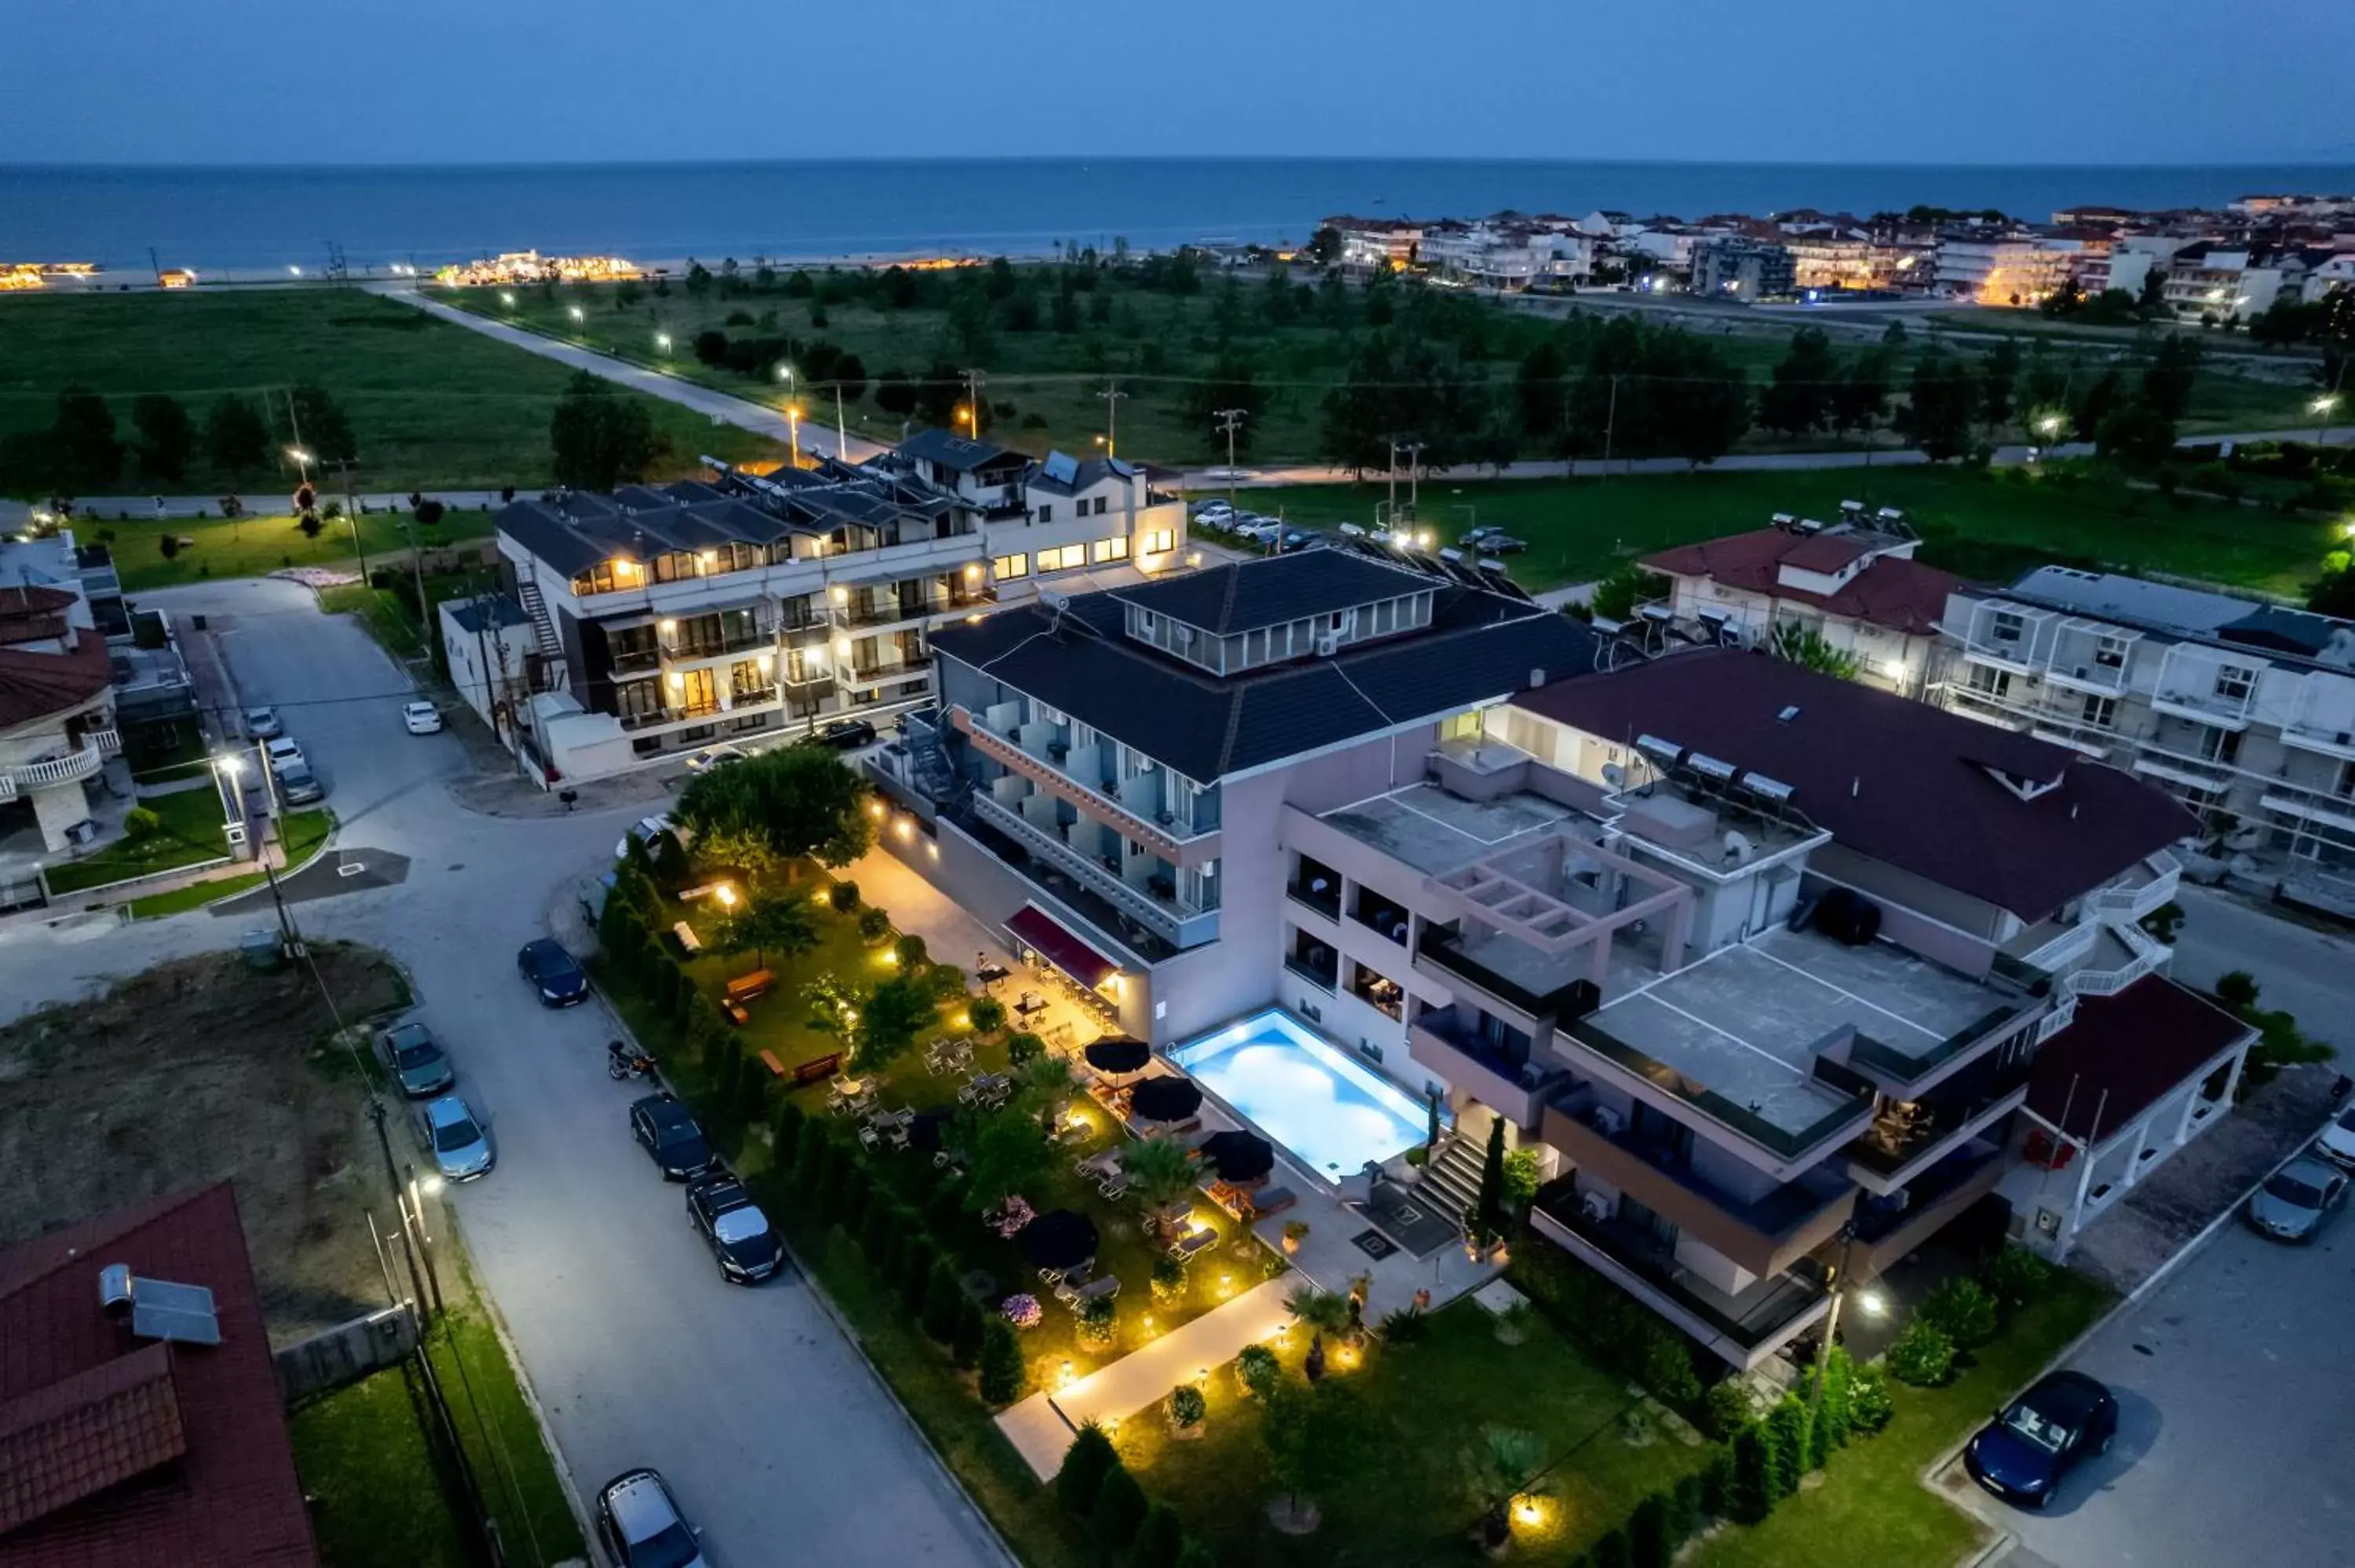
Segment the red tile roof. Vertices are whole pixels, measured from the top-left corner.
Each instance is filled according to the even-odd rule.
[[[0,648],[0,732],[79,707],[107,689],[112,681],[112,665],[104,641],[93,632],[78,633],[74,646],[60,653]]]
[[[224,1183],[75,1225],[0,1251],[0,1477],[1,1568],[317,1568],[318,1558],[302,1497],[260,1300],[230,1187]],[[100,1309],[99,1271],[119,1262],[141,1276],[207,1287],[213,1294],[222,1338],[219,1346],[163,1345],[138,1338]],[[46,1421],[68,1447],[20,1480],[13,1461],[16,1435]]]
[[[2032,1068],[2027,1107],[2070,1136],[2099,1144],[2202,1067],[2254,1032],[2250,1025],[2162,975],[2149,975],[2113,996],[2081,999],[2072,1023],[2041,1047]]]
[[[1658,552],[1641,560],[1646,569],[1678,576],[1710,578],[1730,588],[1774,596],[1912,635],[1934,633],[1949,593],[1962,585],[1958,577],[1905,557],[1881,555],[1833,594],[1825,595],[1780,585],[1779,567],[1786,559],[1798,568],[1832,576],[1870,547],[1848,535],[1804,535],[1775,528],[1766,528]]]
[[[1792,805],[1849,849],[1995,905],[2033,923],[2199,828],[2197,819],[2161,791],[2065,748],[1760,653],[1728,650],[1678,653],[1631,669],[1567,680],[1515,696],[1514,705],[1625,746],[1648,733],[1793,787]],[[2027,800],[1990,771],[2050,788]]]

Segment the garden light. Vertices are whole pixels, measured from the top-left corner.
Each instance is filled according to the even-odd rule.
[[[1866,1289],[1857,1293],[1856,1299],[1859,1308],[1868,1316],[1877,1318],[1881,1316],[1887,1311],[1888,1302],[1882,1292],[1873,1289]]]

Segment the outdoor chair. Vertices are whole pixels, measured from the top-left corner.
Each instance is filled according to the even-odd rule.
[[[1103,1197],[1109,1201],[1115,1201],[1124,1196],[1128,1189],[1128,1180],[1124,1173],[1114,1171],[1098,1183],[1097,1190]]]
[[[1182,1263],[1216,1244],[1219,1235],[1215,1230],[1206,1228],[1193,1231],[1180,1236],[1171,1244],[1167,1250],[1168,1254]]]

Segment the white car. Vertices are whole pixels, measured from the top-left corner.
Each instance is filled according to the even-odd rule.
[[[407,704],[402,710],[405,726],[410,735],[427,735],[440,732],[443,726],[441,711],[430,701],[417,701]]]
[[[290,766],[305,765],[304,755],[299,747],[292,738],[281,736],[267,740],[265,746],[269,764],[274,773],[282,772]]]
[[[2350,1107],[2338,1116],[2325,1127],[2315,1145],[2315,1150],[2339,1167],[2355,1170],[2355,1107]]]
[[[719,743],[692,754],[686,758],[685,767],[687,773],[693,775],[747,759],[750,754],[741,747],[730,743]]]
[[[282,735],[283,731],[280,717],[272,707],[261,706],[246,710],[245,718],[249,736],[255,739],[270,739]]]

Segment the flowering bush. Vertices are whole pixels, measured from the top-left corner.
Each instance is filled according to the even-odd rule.
[[[1017,1194],[1011,1195],[986,1218],[989,1227],[1002,1238],[1010,1238],[1028,1224],[1035,1217],[1035,1212],[1024,1198]]]
[[[1037,1326],[1043,1319],[1043,1308],[1036,1297],[1027,1293],[1019,1293],[1009,1297],[1002,1303],[1001,1311],[1006,1319],[1016,1328],[1026,1330]]]

